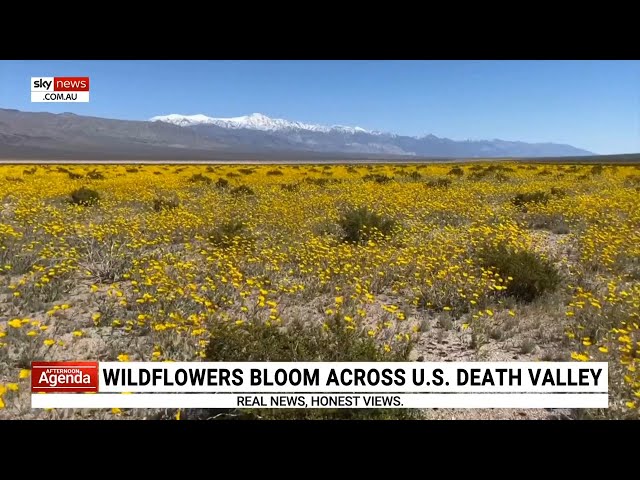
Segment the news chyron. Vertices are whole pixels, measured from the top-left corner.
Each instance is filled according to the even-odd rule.
[[[90,84],[89,77],[31,77],[31,102],[89,102],[89,94]]]

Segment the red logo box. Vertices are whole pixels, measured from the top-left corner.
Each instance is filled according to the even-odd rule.
[[[98,392],[99,381],[98,370],[98,362],[73,362],[32,362],[31,385],[31,390],[33,393],[44,392]]]
[[[84,91],[89,91],[89,77],[54,77],[53,82],[54,91],[58,92],[69,91],[73,92]]]

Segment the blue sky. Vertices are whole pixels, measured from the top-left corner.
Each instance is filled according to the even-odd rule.
[[[13,108],[25,111],[73,112],[78,114],[113,118],[145,120],[153,116],[172,113],[191,114],[201,113],[216,117],[238,116],[258,112],[269,116],[312,123],[350,125],[408,135],[432,134],[455,139],[495,139],[566,143],[601,154],[640,152],[640,61],[152,61],[0,61],[0,108]],[[91,103],[30,103],[29,84],[31,76],[91,76]]]

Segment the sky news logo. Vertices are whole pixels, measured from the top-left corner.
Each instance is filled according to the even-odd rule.
[[[89,77],[31,77],[31,102],[89,102],[89,92],[90,84]]]

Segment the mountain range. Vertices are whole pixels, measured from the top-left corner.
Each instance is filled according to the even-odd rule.
[[[129,158],[166,159],[219,159],[236,158],[240,155],[270,158],[286,157],[317,158],[337,156],[360,158],[376,157],[461,158],[536,157],[587,156],[594,153],[568,145],[551,143],[530,143],[500,140],[476,140],[458,141],[431,135],[413,137],[346,126],[324,126],[273,118],[257,113],[240,117],[216,118],[203,115],[187,115],[173,114],[153,117],[148,121],[121,120],[82,116],[70,113],[25,112],[0,108],[0,158],[78,158],[83,156],[87,159]]]

